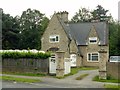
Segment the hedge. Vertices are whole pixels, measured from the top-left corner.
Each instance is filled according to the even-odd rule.
[[[50,53],[43,53],[39,52],[35,53],[31,52],[0,52],[0,54],[2,57],[3,58],[11,58],[15,59],[20,58],[27,58],[40,59],[45,59],[51,56]]]

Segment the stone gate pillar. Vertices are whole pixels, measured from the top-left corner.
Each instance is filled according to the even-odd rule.
[[[58,77],[63,77],[64,75],[64,56],[65,52],[63,51],[57,51],[56,54],[57,58],[56,56],[57,62],[56,75]]]
[[[107,74],[106,71],[107,73],[106,66],[107,61],[108,63],[108,58],[107,51],[103,50],[100,50],[99,52],[100,56],[99,67],[99,79],[106,79],[107,78]]]

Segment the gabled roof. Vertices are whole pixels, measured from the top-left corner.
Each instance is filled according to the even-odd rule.
[[[70,40],[73,39],[75,40],[77,45],[87,45],[87,38],[89,34],[92,27],[94,26],[95,29],[98,35],[99,39],[100,40],[99,45],[107,45],[108,43],[108,28],[106,22],[94,22],[80,23],[70,23],[68,24],[64,23],[64,21],[56,15],[60,23],[65,31],[65,32],[67,35],[67,36]]]
[[[71,31],[70,30],[72,37],[73,35],[76,41],[77,41],[77,45],[87,45],[86,42],[88,40],[86,40],[89,34],[90,30],[94,24],[95,30],[96,30],[100,40],[100,43],[98,44],[102,45],[106,45],[108,43],[107,38],[108,37],[107,26],[106,22],[97,22],[91,23],[93,22],[89,23],[79,23],[69,24],[70,29]]]
[[[65,24],[63,20],[57,16],[58,19],[60,23],[65,31],[65,32],[70,40],[72,39],[71,32],[69,31],[71,31],[69,26],[66,26],[69,24]]]

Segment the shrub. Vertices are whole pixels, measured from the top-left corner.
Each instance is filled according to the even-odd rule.
[[[39,52],[35,53],[31,52],[1,52],[0,55],[2,55],[2,58],[15,58],[13,59],[22,58],[27,58],[40,59],[45,59],[51,56],[50,53],[43,53]]]

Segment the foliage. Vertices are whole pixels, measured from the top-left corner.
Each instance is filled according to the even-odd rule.
[[[11,14],[5,14],[3,11],[2,13],[2,48],[5,49],[13,49],[18,48],[18,44],[20,39],[19,36],[19,22],[17,21],[17,17],[13,17],[9,15]]]
[[[92,11],[88,10],[90,9],[82,8],[78,10],[80,11],[76,12],[76,14],[72,17],[71,22],[77,23],[80,22],[92,22],[93,20],[104,21],[110,21],[112,17],[111,16],[110,14],[108,17],[107,13],[110,11],[104,9],[101,5],[99,5],[96,7],[97,8]]]
[[[119,37],[120,33],[120,24],[117,22],[111,22],[113,23],[109,23],[109,42],[110,50],[109,48],[110,52],[110,55],[120,55],[120,51],[119,53],[120,49],[120,35]]]
[[[107,14],[109,10],[105,10],[101,5],[98,5],[95,10],[94,10],[91,12],[92,16],[92,20],[106,21],[109,21],[111,17],[112,16],[108,16]]]
[[[80,8],[78,12],[76,12],[76,13],[71,20],[71,22],[76,22],[74,23],[79,22],[90,22],[91,20],[91,14],[89,10],[85,8],[81,8],[81,10]]]
[[[109,76],[108,76],[106,80],[104,79],[99,79],[99,76],[95,76],[93,79],[93,81],[104,82],[109,82],[116,83],[120,83],[120,80],[115,79]]]
[[[40,44],[41,46],[41,42],[40,40],[42,35],[45,30],[46,26],[47,28],[48,21],[49,21],[47,17],[44,16],[44,14],[40,13],[40,11],[33,9],[35,10],[31,10],[30,8],[28,9],[25,11],[24,10],[20,18],[20,37],[21,35],[20,44],[20,49],[29,49],[27,48],[32,49],[39,49],[41,48]]]
[[[109,84],[105,84],[104,87],[107,88],[109,89],[107,90],[119,90],[120,86],[120,85],[115,85]]]
[[[2,58],[15,58],[13,59],[22,58],[28,58],[41,59],[45,59],[49,57],[50,57],[50,53],[44,53],[36,52],[38,53],[26,52],[4,52],[0,53],[1,55],[2,53]]]
[[[40,11],[33,9],[35,10],[31,10],[30,8],[25,11],[24,10],[21,16],[12,17],[10,14],[4,14],[6,13],[2,12],[2,49],[29,49],[27,48],[32,49],[40,49],[41,47],[41,40],[40,40],[42,35],[46,28],[48,24],[49,20],[44,14],[40,13]]]
[[[77,80],[81,80],[85,77],[89,75],[90,74],[84,74],[80,75],[80,76],[75,79]]]
[[[1,76],[0,79],[4,80],[9,81],[22,82],[26,82],[30,83],[41,82],[40,80],[36,79],[25,78],[21,78],[8,76]]]

